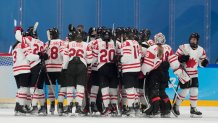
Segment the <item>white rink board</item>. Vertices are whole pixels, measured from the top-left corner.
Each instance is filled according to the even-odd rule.
[[[51,116],[49,115],[45,117],[46,116],[37,117],[39,116],[14,116],[14,114],[13,109],[0,109],[0,119],[1,123],[23,123],[27,122],[32,123],[218,123],[218,107],[199,107],[199,110],[202,111],[203,115],[203,118],[190,118],[189,115],[189,107],[181,107],[181,116],[178,118],[173,117],[173,115],[172,114],[172,118],[163,119],[163,118],[120,118],[97,117],[60,117],[56,115],[55,116]]]
[[[0,66],[0,98],[15,98],[17,89],[16,84],[16,82],[13,75],[12,66]]]

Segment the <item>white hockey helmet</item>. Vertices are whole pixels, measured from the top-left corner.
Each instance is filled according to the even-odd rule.
[[[160,32],[154,36],[154,40],[155,44],[165,44],[166,40],[164,35]]]

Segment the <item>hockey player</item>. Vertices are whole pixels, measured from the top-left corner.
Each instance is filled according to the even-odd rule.
[[[135,97],[136,99],[135,91],[136,93],[135,87],[134,89],[136,83],[138,83],[138,75],[141,70],[141,62],[140,64],[141,58],[141,51],[138,42],[134,40],[134,36],[133,32],[129,29],[128,28],[124,30],[124,36],[125,40],[122,45],[121,53],[122,57],[121,58],[122,70],[124,87],[126,91],[127,97],[127,102],[128,108],[127,110],[123,112],[123,115],[134,117],[135,115],[135,111],[134,107],[136,107],[135,104]]]
[[[180,66],[180,64],[177,57],[173,52],[170,46],[166,44],[165,45],[166,40],[164,35],[161,33],[159,33],[154,36],[155,45],[151,46],[147,49],[146,54],[144,58],[144,62],[142,66],[142,71],[146,77],[146,85],[148,89],[148,96],[150,101],[151,107],[148,113],[147,114],[151,116],[156,116],[159,114],[159,110],[160,108],[161,117],[170,117],[170,114],[171,106],[169,98],[166,93],[165,90],[168,84],[167,84],[169,80],[169,75],[168,70],[170,66],[172,68],[174,72],[182,82],[183,83],[185,83],[190,80],[189,76],[187,74]]]
[[[117,52],[117,65],[118,69],[119,73],[118,71],[118,76],[120,88],[118,86],[118,93],[120,90],[121,95],[120,93],[121,98],[120,96],[121,105],[122,107],[120,108],[124,111],[121,112],[123,112],[127,110],[127,98],[126,91],[124,87],[124,84],[122,79],[123,75],[122,77],[122,72],[121,57],[122,57],[121,53],[121,43],[123,43],[124,37],[123,38],[124,32],[124,28],[122,27],[117,27],[115,30],[116,37],[115,37],[117,44],[117,50],[120,50],[120,51]]]
[[[73,100],[76,96],[75,95],[75,85],[71,86],[70,85],[71,89],[69,89],[69,83],[67,81],[67,69],[68,65],[65,65],[66,67],[62,69],[60,81],[61,81],[61,87],[59,92],[58,101],[58,107],[59,107],[58,109],[59,115],[62,115],[63,113],[71,115],[72,113],[72,108],[74,107]],[[68,54],[69,57],[68,47],[69,45],[69,42],[75,41],[77,33],[77,31],[75,30],[71,30],[68,34],[67,39],[69,39],[64,42],[65,45],[63,50],[65,50],[65,54]],[[67,101],[67,107],[65,111],[64,112],[63,103],[65,97],[66,95]],[[70,61],[66,61],[64,62],[68,62]]]
[[[27,113],[25,106],[27,102],[27,96],[29,88],[30,76],[30,69],[29,62],[26,57],[26,54],[24,54],[25,50],[23,46],[22,48],[22,44],[21,42],[17,40],[15,44],[14,43],[12,52],[13,60],[13,73],[16,81],[17,87],[16,101],[15,110],[15,115],[19,115],[19,113]],[[15,33],[20,33],[21,36],[23,31],[23,30],[21,27],[17,26],[15,29]]]
[[[77,26],[76,30],[80,32],[81,32],[82,38],[83,36],[83,41],[86,41],[87,40],[87,36],[88,36],[87,32],[84,31],[84,25],[81,25],[81,24]]]
[[[150,39],[151,31],[148,29],[146,28],[140,31],[140,41],[139,41],[141,44],[142,55],[141,64],[143,64],[144,58],[147,50],[150,46],[154,45],[154,41]],[[150,104],[148,104],[147,95],[147,89],[144,87],[147,87],[143,84],[145,84],[144,78],[145,80],[144,75],[141,71],[140,73],[139,78],[139,97],[141,105],[142,113],[144,113],[146,112],[144,111],[148,109]]]
[[[207,59],[205,50],[200,46],[199,45],[199,39],[200,37],[198,33],[192,33],[189,38],[189,44],[186,44],[180,45],[176,53],[176,54],[179,58],[180,63],[181,63],[185,70],[187,72],[191,79],[190,81],[184,84],[182,84],[180,83],[181,92],[179,93],[180,99],[178,98],[177,97],[176,102],[173,106],[173,113],[177,115],[180,115],[179,108],[179,106],[184,98],[190,93],[190,97],[191,107],[190,111],[191,117],[201,117],[202,115],[203,114],[199,111],[197,109],[198,91],[199,84],[198,79],[198,65],[201,67],[205,67],[208,65],[208,61]]]
[[[84,97],[85,91],[85,87],[87,83],[87,66],[89,66],[91,64],[92,60],[92,52],[90,46],[85,42],[83,42],[83,38],[81,32],[77,31],[76,39],[75,40],[77,41],[70,41],[68,45],[68,50],[70,58],[70,60],[68,65],[67,76],[67,84],[68,82],[67,91],[69,93],[74,93],[72,92],[76,89],[72,86],[75,86],[76,88],[77,95],[76,98],[76,114],[83,115],[85,114],[82,109],[82,102]]]
[[[94,47],[93,58],[94,63],[97,62],[98,64],[97,68],[98,70],[100,85],[102,94],[102,98],[104,106],[102,113],[103,116],[107,116],[110,113],[117,114],[117,109],[113,108],[116,107],[117,107],[117,88],[118,84],[117,75],[117,68],[115,63],[114,62],[114,56],[116,55],[116,51],[115,47],[114,42],[115,41],[111,40],[111,32],[109,29],[105,29],[102,34],[102,39],[99,39],[96,43]]]
[[[45,49],[47,49],[48,56],[49,56],[48,60],[45,61],[47,73],[46,80],[46,85],[48,85],[48,97],[51,103],[50,107],[50,111],[53,116],[55,109],[55,96],[54,92],[57,92],[55,91],[54,91],[56,88],[56,81],[58,81],[58,85],[60,89],[60,85],[64,84],[66,82],[60,81],[61,79],[60,77],[62,69],[66,69],[69,60],[68,53],[65,49],[64,40],[63,42],[60,38],[59,40],[59,32],[57,28],[50,28],[52,29],[48,29],[49,35],[48,35],[50,39],[47,43],[46,41]],[[52,91],[53,88],[54,90]],[[52,86],[51,84],[52,82]],[[64,73],[64,70],[63,71]]]
[[[22,35],[17,35],[16,38],[17,40],[21,41],[25,48],[30,48],[25,52],[29,57],[26,58],[29,60],[31,69],[31,81],[29,85],[30,87],[30,92],[32,99],[32,107],[31,114],[37,114],[35,113],[46,115],[45,97],[43,89],[44,77],[45,77],[44,70],[43,71],[44,67],[42,64],[42,60],[46,60],[48,57],[46,53],[44,53],[44,43],[38,39],[38,37],[37,33],[34,29],[34,27],[29,27],[26,33],[26,37],[22,38]],[[40,105],[41,105],[40,109],[38,111],[38,101],[40,101]]]
[[[96,100],[98,95],[99,95],[99,86],[100,82],[99,81],[99,77],[97,68],[97,64],[98,66],[97,61],[96,63],[92,63],[91,68],[91,72],[90,76],[89,81],[91,85],[90,95],[89,99],[90,97],[90,112],[95,114],[98,112],[99,112],[99,110],[96,104]],[[97,37],[97,31],[100,36],[103,30],[100,29],[102,28],[98,28],[96,31],[95,28],[90,28],[89,31],[90,40],[92,40],[89,43],[91,47],[92,52],[93,52],[94,46],[94,45],[98,40],[102,40],[101,39]]]

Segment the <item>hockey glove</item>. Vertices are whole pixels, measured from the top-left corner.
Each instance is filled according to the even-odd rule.
[[[202,66],[205,67],[208,65],[209,61],[206,59],[204,59],[201,63]]]
[[[42,60],[47,60],[48,58],[48,54],[47,53],[39,52],[38,51],[39,58]]]
[[[177,59],[180,61],[178,62],[183,63],[188,61],[190,56],[188,55],[183,55]]]

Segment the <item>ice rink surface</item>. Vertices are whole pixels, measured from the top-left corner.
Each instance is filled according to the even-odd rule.
[[[134,118],[114,117],[93,117],[87,116],[83,117],[63,116],[61,117],[56,114],[53,116],[50,115],[46,116],[14,116],[14,112],[12,108],[3,109],[2,107],[0,110],[0,123],[218,123],[218,107],[199,107],[198,109],[203,113],[203,117],[201,118],[190,118],[190,116],[189,111],[190,111],[189,107],[181,107],[180,109],[181,115],[177,118],[174,117],[174,115],[171,115],[172,118]]]

